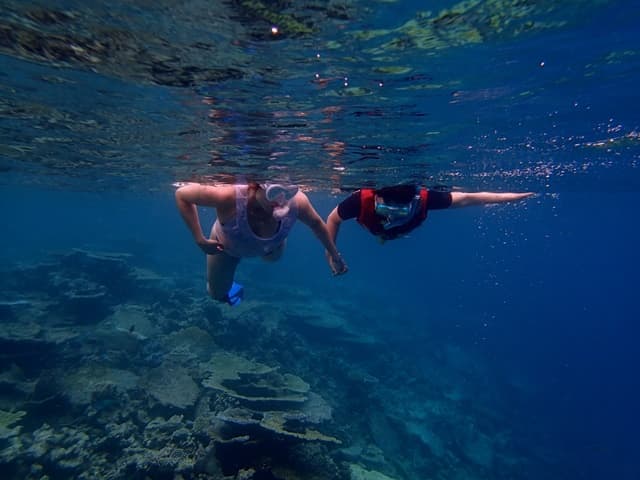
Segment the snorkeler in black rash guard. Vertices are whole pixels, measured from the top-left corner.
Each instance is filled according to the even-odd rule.
[[[443,209],[479,205],[512,202],[532,196],[534,192],[513,193],[479,192],[474,193],[456,192],[444,192],[415,185],[397,185],[375,189],[361,189],[354,192],[333,209],[326,222],[332,241],[336,242],[340,225],[342,221],[354,218],[371,233],[383,241],[395,239],[406,235],[423,223],[429,210]]]

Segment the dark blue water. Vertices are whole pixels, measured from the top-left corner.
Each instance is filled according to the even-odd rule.
[[[172,285],[112,297],[111,310],[122,303],[141,305],[149,311],[160,312],[158,341],[191,323],[207,327],[220,348],[293,372],[331,403],[334,419],[321,429],[344,440],[340,448],[368,447],[385,461],[322,449],[323,458],[382,472],[393,478],[640,479],[637,272],[639,265],[638,9],[634,2],[473,2],[451,24],[440,24],[437,39],[421,48],[423,38],[400,26],[415,18],[433,18],[453,1],[427,7],[417,2],[353,4],[349,19],[327,17],[314,34],[273,38],[251,36],[260,26],[219,11],[219,25],[205,15],[188,17],[188,9],[208,11],[199,3],[155,9],[145,5],[112,7],[124,17],[105,16],[103,26],[119,25],[129,33],[133,60],[60,61],[8,40],[1,44],[2,302],[26,300],[50,304],[47,314],[5,314],[0,379],[17,364],[40,387],[26,397],[9,381],[0,382],[0,411],[24,410],[21,437],[0,435],[0,450],[21,438],[24,450],[4,450],[0,467],[12,478],[26,478],[23,463],[42,463],[52,479],[89,474],[86,466],[64,467],[50,456],[33,457],[34,432],[44,424],[71,425],[104,437],[115,416],[80,422],[91,405],[49,401],[51,371],[100,360],[105,365],[126,368],[53,293],[58,272],[61,278],[76,272],[58,257],[77,248],[95,252],[127,252],[128,262],[169,278]],[[536,191],[538,196],[516,204],[431,212],[425,224],[407,238],[381,245],[354,221],[342,225],[339,247],[351,271],[335,279],[329,273],[321,247],[306,228],[298,224],[289,238],[286,254],[276,265],[253,260],[241,264],[236,278],[243,283],[255,319],[221,308],[214,322],[204,288],[204,261],[174,207],[172,182],[188,180],[237,181],[285,176],[307,187],[312,202],[323,218],[353,189],[413,180],[428,185],[444,183],[467,191]],[[46,9],[76,11],[79,20],[47,26],[27,16],[21,3],[1,7],[9,13],[4,25],[66,34],[75,41],[99,30],[101,6],[83,7],[70,1]],[[224,46],[235,57],[218,62],[241,73],[221,82],[196,77],[178,86],[176,65],[212,67],[211,50],[193,47],[195,40]],[[78,340],[38,343],[47,333],[26,340],[14,331],[19,322],[61,325],[82,334]],[[144,351],[129,352],[135,374],[146,375],[163,348],[145,340]],[[348,330],[316,329],[302,304],[329,320],[336,314],[348,323]],[[172,57],[156,40],[170,34],[179,60],[144,70],[148,59]],[[195,410],[161,409],[149,400],[148,417],[182,413],[189,422]],[[107,451],[116,465],[125,445],[87,448],[97,456]],[[152,478],[174,478],[167,471],[194,478],[194,470],[148,470]],[[103,281],[98,267],[81,270],[89,282]],[[20,349],[44,349],[34,360],[21,360]],[[364,37],[357,32],[397,29],[384,35]],[[404,39],[402,50],[384,45],[391,40]],[[200,211],[206,229],[216,216]],[[39,276],[24,276],[24,268],[35,268]]]

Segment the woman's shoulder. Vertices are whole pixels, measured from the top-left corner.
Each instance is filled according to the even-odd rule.
[[[211,204],[219,208],[234,205],[236,196],[235,186],[231,185],[203,185],[200,192],[200,198],[206,203]]]

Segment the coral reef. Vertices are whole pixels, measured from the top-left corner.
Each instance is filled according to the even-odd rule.
[[[11,428],[15,423],[19,422],[22,417],[27,413],[23,411],[12,412],[0,410],[0,439],[7,439],[18,435],[20,431],[20,427],[18,426]]]
[[[200,390],[185,368],[168,363],[163,363],[160,367],[150,370],[143,381],[143,385],[147,392],[162,405],[183,409],[194,406],[200,394]]]
[[[350,464],[350,470],[351,480],[393,480],[392,478],[379,472],[372,470],[368,470],[364,468],[357,464]]]
[[[471,478],[510,478],[527,464],[513,447],[513,435],[496,411],[501,401],[479,382],[473,387],[466,385],[468,375],[487,376],[480,363],[463,349],[446,345],[428,344],[432,356],[424,366],[414,365],[378,338],[373,320],[354,307],[325,303],[303,290],[290,291],[291,302],[285,307],[270,301],[268,295],[278,296],[277,288],[262,298],[248,299],[235,310],[211,303],[199,290],[182,290],[168,280],[135,266],[131,256],[77,250],[53,256],[51,262],[19,266],[0,278],[7,297],[13,299],[0,331],[0,466],[7,479],[128,479],[161,478],[208,479],[403,480],[415,478],[451,478],[461,473]],[[101,292],[94,309],[69,309],[77,298],[60,293],[65,289]]]
[[[307,468],[279,458],[286,452],[299,447],[300,442],[337,444],[340,440],[308,426],[331,421],[331,406],[298,375],[279,372],[280,365],[270,366],[221,349],[206,329],[211,319],[222,321],[218,308],[205,315],[201,298],[177,295],[180,300],[169,299],[163,294],[167,280],[131,265],[130,256],[77,250],[53,257],[52,262],[19,267],[3,279],[5,291],[13,297],[31,299],[12,306],[12,315],[0,331],[0,338],[8,354],[0,358],[0,404],[8,409],[0,409],[1,465],[15,478],[132,478],[180,474],[189,478],[258,477],[275,468],[295,479],[295,471]],[[77,292],[99,292],[92,307],[76,308]],[[317,473],[333,462],[327,452],[319,462],[315,478],[330,478]],[[173,315],[190,311],[201,319],[193,325]],[[29,346],[29,355],[18,356],[16,352]],[[46,282],[32,282],[33,277],[45,278]],[[265,459],[272,456],[271,466],[265,466]],[[29,427],[21,425],[27,418]]]
[[[209,361],[210,362],[200,365],[205,377],[202,384],[207,387],[219,390],[232,397],[251,402],[278,402],[301,403],[308,399],[306,395],[309,390],[309,385],[300,378],[294,375],[286,374],[282,375],[278,373],[276,367],[270,367],[260,363],[251,361],[228,352],[220,352],[213,355]]]
[[[280,374],[277,369],[227,352],[220,352],[213,355],[209,362],[202,364],[201,369],[204,375],[203,385],[220,392],[231,400],[233,406],[216,414],[215,418],[228,424],[225,435],[230,438],[244,438],[248,441],[255,440],[266,433],[308,441],[320,441],[340,444],[340,440],[322,433],[307,426],[331,419],[331,408],[320,396],[310,391],[310,385],[300,378],[291,374]],[[257,437],[252,436],[255,427],[260,427],[261,431]]]

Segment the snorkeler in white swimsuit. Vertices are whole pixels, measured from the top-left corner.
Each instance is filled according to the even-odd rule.
[[[214,299],[237,305],[243,297],[243,287],[234,281],[235,270],[242,257],[262,256],[265,260],[275,261],[282,255],[287,237],[296,220],[300,220],[310,228],[328,252],[331,269],[335,275],[346,273],[347,267],[336,248],[323,221],[311,204],[307,196],[295,186],[276,184],[261,184],[210,186],[193,183],[181,186],[176,192],[177,207],[199,247],[207,254],[207,291]],[[208,238],[203,235],[196,205],[216,207],[217,219]]]
[[[235,185],[236,203],[236,213],[234,219],[223,224],[218,218],[214,223],[210,237],[215,239],[222,244],[224,253],[236,257],[249,257],[269,255],[281,247],[297,219],[297,207],[293,199],[298,190],[295,186],[285,191],[284,186],[279,193],[282,197],[282,203],[275,207],[273,215],[279,222],[276,233],[268,237],[261,237],[253,231],[249,222],[247,211],[249,185]],[[272,196],[278,185],[270,185],[266,187],[267,200]]]

